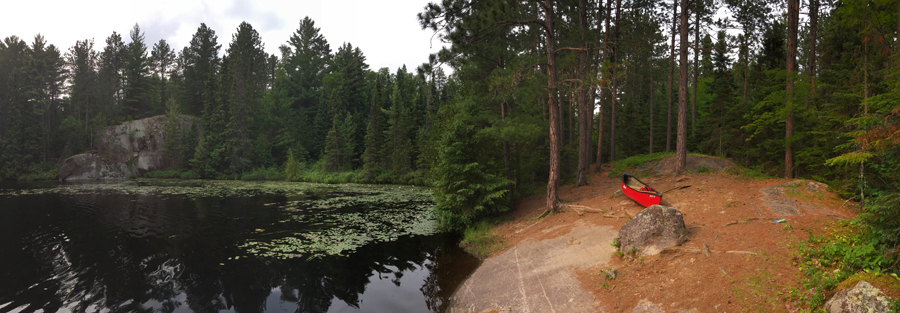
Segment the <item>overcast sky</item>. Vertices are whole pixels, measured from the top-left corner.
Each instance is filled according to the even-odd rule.
[[[75,44],[76,40],[94,39],[96,51],[102,50],[106,38],[115,31],[122,35],[125,42],[129,42],[128,33],[136,22],[145,34],[145,43],[150,47],[163,38],[178,51],[188,43],[202,21],[215,30],[223,53],[241,21],[247,21],[259,32],[267,52],[279,55],[278,46],[286,43],[290,35],[298,28],[299,22],[305,16],[311,17],[334,51],[345,41],[362,50],[372,71],[386,66],[393,72],[405,63],[409,71],[427,61],[428,55],[439,50],[442,43],[432,38],[432,32],[419,27],[416,16],[430,0],[398,0],[384,1],[362,0],[296,0],[292,1],[274,0],[207,0],[164,0],[142,1],[101,0],[57,1],[26,0],[22,1],[7,1],[3,5],[4,14],[0,21],[0,36],[4,38],[15,34],[30,44],[36,34],[41,33],[49,43],[64,51]]]

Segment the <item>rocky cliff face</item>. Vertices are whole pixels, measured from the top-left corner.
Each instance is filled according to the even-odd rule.
[[[125,179],[131,177],[138,177],[150,170],[166,170],[171,169],[178,165],[179,160],[173,155],[167,155],[163,150],[163,142],[166,136],[165,129],[167,116],[156,116],[148,118],[123,123],[119,125],[107,127],[96,134],[93,151],[89,153],[79,154],[66,159],[60,169],[59,177],[60,181],[74,181],[116,179]],[[193,118],[186,116],[177,116],[178,124],[183,133],[188,130],[194,122]]]

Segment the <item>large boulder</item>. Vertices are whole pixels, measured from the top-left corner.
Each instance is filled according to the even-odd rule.
[[[59,179],[63,181],[75,181],[113,179],[121,179],[139,176],[151,170],[166,170],[174,168],[179,162],[176,154],[167,154],[163,149],[163,143],[165,139],[165,125],[168,120],[166,116],[157,116],[138,120],[130,121],[103,129],[96,133],[92,152],[75,155],[65,160],[60,168]],[[189,116],[177,116],[178,127],[184,132],[189,129],[195,120]]]
[[[826,302],[825,307],[827,313],[871,313],[892,312],[890,305],[889,298],[879,289],[864,281],[860,281],[857,285],[852,288],[839,291],[830,299]]]
[[[635,248],[637,256],[656,255],[665,248],[680,245],[688,240],[689,236],[684,222],[682,213],[674,208],[660,205],[653,205],[641,211],[620,229],[616,241],[621,251],[630,251]]]

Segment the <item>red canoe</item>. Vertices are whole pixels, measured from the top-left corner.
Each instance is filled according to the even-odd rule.
[[[645,207],[647,207],[660,204],[662,198],[662,194],[656,191],[646,184],[642,182],[632,175],[626,172],[623,174],[622,185],[623,193],[630,198]]]

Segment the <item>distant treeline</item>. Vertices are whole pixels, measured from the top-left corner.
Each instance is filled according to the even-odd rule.
[[[279,47],[280,55],[267,54],[257,31],[250,24],[241,22],[220,59],[222,45],[215,31],[202,23],[187,46],[177,52],[163,39],[149,47],[138,24],[130,32],[127,44],[116,31],[107,38],[103,51],[96,51],[94,40],[81,40],[64,52],[37,34],[30,45],[16,36],[6,37],[0,47],[0,174],[5,179],[29,176],[37,164],[41,170],[66,157],[89,150],[99,129],[125,121],[162,114],[199,116],[202,126],[182,133],[173,127],[164,148],[181,157],[182,171],[191,171],[190,177],[231,178],[252,170],[274,168],[283,173],[289,157],[295,170],[311,167],[329,172],[366,169],[360,180],[379,182],[427,183],[428,146],[437,110],[449,97],[447,76],[433,64],[423,64],[412,72],[404,66],[393,73],[386,68],[370,70],[362,51],[346,42],[334,51],[311,19],[305,17],[287,42]]]

